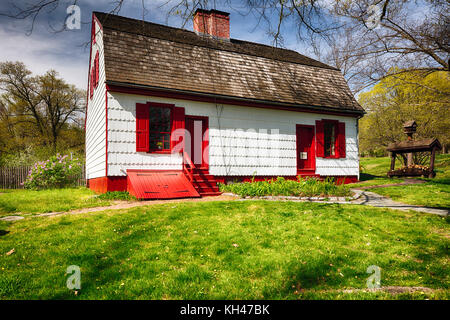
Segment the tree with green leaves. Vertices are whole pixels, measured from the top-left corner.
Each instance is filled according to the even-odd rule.
[[[2,92],[0,99],[0,152],[8,154],[15,154],[24,150],[28,146],[47,148],[51,153],[56,154],[58,150],[65,150],[69,148],[75,148],[82,149],[84,145],[83,131],[82,127],[83,123],[85,106],[85,92],[59,78],[57,71],[51,70],[42,75],[33,76],[23,63],[17,62],[5,62],[0,64],[0,88]]]
[[[360,153],[371,155],[379,155],[386,154],[385,149],[389,143],[401,141],[406,139],[402,124],[409,120],[415,120],[418,125],[415,138],[438,138],[443,146],[445,153],[450,144],[450,122],[449,111],[450,81],[448,72],[436,72],[423,77],[413,72],[400,73],[401,70],[393,70],[397,75],[384,78],[369,91],[360,94],[358,98],[359,102],[368,113],[360,121]]]

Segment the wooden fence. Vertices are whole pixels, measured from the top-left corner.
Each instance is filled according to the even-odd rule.
[[[21,184],[26,180],[27,175],[31,168],[31,166],[24,166],[20,167],[0,167],[0,189],[22,189],[25,187]],[[77,180],[76,185],[79,186],[86,186],[85,171],[85,166],[83,166],[82,171]]]

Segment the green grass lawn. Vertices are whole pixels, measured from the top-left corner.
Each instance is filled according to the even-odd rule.
[[[370,190],[382,195],[387,196],[397,201],[409,204],[440,208],[450,208],[450,179],[444,180],[440,180],[418,185],[411,185],[387,187],[372,189]]]
[[[420,184],[404,186],[395,186],[369,189],[371,191],[391,198],[394,200],[410,204],[441,208],[450,208],[450,155],[437,155],[435,168],[436,176],[434,179],[422,178],[416,178],[427,182],[424,184]],[[361,158],[360,160],[363,171],[361,174],[361,182],[356,184],[350,184],[349,187],[360,187],[399,183],[406,179],[392,179],[385,177],[390,165],[390,158],[384,157],[382,158]]]
[[[387,184],[398,183],[403,182],[404,179],[396,178],[388,178],[387,173],[390,168],[390,157],[360,157],[360,166],[361,170],[360,175],[360,183],[351,184],[349,185],[353,187],[360,186],[367,186]],[[396,166],[401,166],[398,160],[396,162]]]
[[[258,201],[228,201],[230,202],[173,203],[86,214],[30,218],[12,222],[0,221],[0,299],[316,299],[325,298],[352,299],[415,298],[446,299],[450,298],[449,255],[450,233],[447,218],[420,213],[395,211],[354,205]],[[381,267],[381,286],[421,286],[434,289],[430,292],[390,296],[386,293],[361,292],[346,293],[344,289],[364,289],[369,275],[365,271],[370,264]],[[77,264],[81,269],[81,292],[77,295],[66,287],[66,267]],[[15,253],[7,255],[13,248]]]
[[[81,188],[72,188],[34,191],[28,190],[0,190],[0,216],[11,215],[19,213],[34,213],[57,212],[89,207],[109,205],[110,201],[96,197],[95,193],[88,189],[79,187]]]

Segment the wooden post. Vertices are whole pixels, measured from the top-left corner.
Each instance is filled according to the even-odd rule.
[[[395,168],[395,164],[396,154],[395,152],[391,152],[391,165],[390,169],[392,172]]]
[[[434,167],[435,155],[436,147],[433,147],[431,152],[430,165],[430,171],[429,178],[433,178],[435,175],[434,171]]]
[[[407,165],[408,167],[414,165],[413,157],[413,153],[407,153]]]

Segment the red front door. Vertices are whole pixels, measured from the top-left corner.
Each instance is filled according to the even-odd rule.
[[[208,117],[192,116],[186,116],[186,130],[188,134],[185,143],[185,150],[190,157],[192,161],[197,168],[208,168],[208,145],[209,141],[208,134]]]
[[[304,125],[297,125],[296,128],[297,152],[297,170],[299,174],[315,174],[315,137],[314,126]]]

